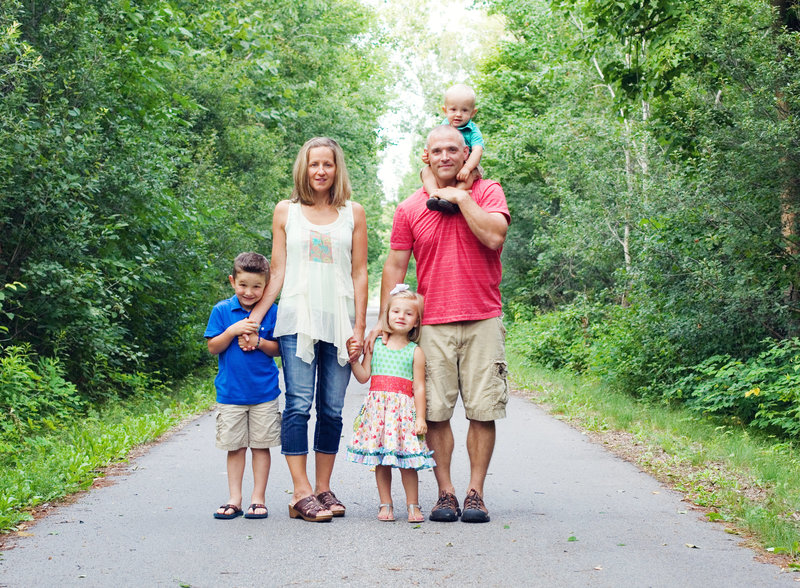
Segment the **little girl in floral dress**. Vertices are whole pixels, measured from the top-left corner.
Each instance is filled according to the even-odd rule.
[[[384,318],[383,332],[389,334],[385,341],[375,340],[373,353],[365,353],[361,362],[351,362],[352,372],[361,384],[371,379],[370,390],[355,421],[353,438],[347,449],[347,459],[353,462],[374,466],[380,501],[378,519],[382,521],[395,521],[391,493],[392,467],[400,468],[402,484],[405,489],[409,523],[425,521],[419,506],[417,470],[434,467],[435,463],[424,439],[426,431],[425,360],[423,352],[417,345],[423,306],[422,297],[411,291],[407,285],[399,284],[391,291]]]

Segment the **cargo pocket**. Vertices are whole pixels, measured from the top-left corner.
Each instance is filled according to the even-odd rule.
[[[223,441],[221,437],[222,425],[223,427],[222,416],[220,412],[221,411],[217,411],[215,419],[215,431],[216,441],[217,445],[222,445]]]
[[[505,407],[508,401],[509,396],[508,381],[507,376],[508,372],[507,363],[505,360],[497,360],[494,364],[494,369],[493,378],[495,383],[496,403],[496,407]]]

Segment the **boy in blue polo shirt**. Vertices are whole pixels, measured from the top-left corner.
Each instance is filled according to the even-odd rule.
[[[227,451],[227,473],[230,497],[213,515],[219,519],[232,519],[244,514],[245,518],[266,518],[265,493],[271,461],[269,448],[280,445],[281,419],[279,408],[278,368],[272,358],[279,355],[278,343],[273,337],[277,307],[274,303],[259,327],[249,318],[251,309],[261,298],[269,281],[269,262],[263,255],[250,252],[237,255],[229,280],[235,295],[216,304],[212,310],[204,335],[210,352],[218,356],[219,369],[215,381],[218,410],[216,421],[216,447]],[[242,509],[242,484],[248,446],[251,450],[254,485],[249,508],[245,514]],[[254,333],[258,327],[254,351],[242,351],[237,339],[245,333]]]

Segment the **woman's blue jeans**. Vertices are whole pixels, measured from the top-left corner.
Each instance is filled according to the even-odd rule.
[[[346,389],[349,382],[351,371],[350,365],[340,366],[337,357],[337,350],[333,344],[321,341],[315,345],[315,357],[311,364],[306,363],[296,356],[297,335],[286,335],[278,338],[282,359],[285,388],[285,408],[282,416],[281,453],[285,455],[303,455],[308,453],[308,422],[316,388],[316,423],[314,435],[314,452],[337,454],[342,428],[342,412]]]

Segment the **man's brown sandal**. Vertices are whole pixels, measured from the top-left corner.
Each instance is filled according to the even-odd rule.
[[[428,518],[430,521],[443,522],[455,522],[461,515],[461,510],[457,499],[453,493],[441,491],[439,497]]]
[[[301,518],[306,521],[313,522],[318,522],[331,521],[333,514],[319,514],[328,510],[324,505],[320,503],[314,495],[298,500],[294,505],[289,504],[289,514],[290,518]]]
[[[474,523],[484,523],[490,521],[488,511],[480,494],[474,489],[470,489],[464,501],[464,508],[461,517],[461,522]]]
[[[316,496],[319,502],[332,512],[333,517],[343,517],[345,514],[346,508],[336,497],[331,490],[322,492]]]

